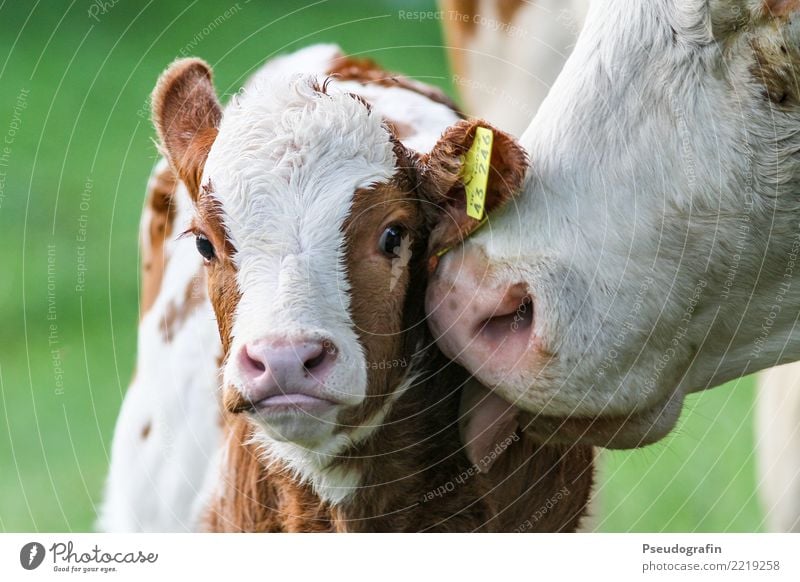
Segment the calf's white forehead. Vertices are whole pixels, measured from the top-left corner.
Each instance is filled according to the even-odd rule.
[[[330,86],[328,95],[315,90],[323,81],[307,75],[255,88],[226,109],[217,138],[207,160],[203,180],[221,204],[223,222],[237,251],[234,261],[238,269],[239,288],[242,293],[236,320],[251,318],[253,325],[284,323],[291,328],[294,315],[313,320],[299,323],[318,328],[324,325],[349,324],[342,227],[350,211],[356,189],[388,181],[395,172],[396,160],[388,131],[382,126],[381,119],[355,98]],[[263,313],[270,321],[252,320],[253,310]],[[235,320],[234,336],[242,330],[243,323]]]
[[[394,172],[396,161],[391,142],[379,116],[370,114],[366,106],[350,95],[330,87],[327,96],[315,90],[323,81],[311,76],[298,76],[266,87],[258,85],[237,102],[226,108],[219,132],[206,164],[203,183],[212,183],[214,195],[222,204],[229,233],[236,249],[246,246],[251,235],[264,230],[262,221],[299,216],[310,218],[317,212],[337,212],[326,216],[326,222],[349,208],[356,188],[389,180]]]

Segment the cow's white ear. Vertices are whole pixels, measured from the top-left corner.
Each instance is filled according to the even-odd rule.
[[[206,158],[215,139],[222,115],[222,111],[213,86],[211,70],[208,64],[198,58],[188,58],[175,61],[161,76],[152,94],[152,110],[153,120],[166,156],[177,173],[186,185],[193,197],[197,196],[201,177]]]
[[[512,136],[493,127],[484,120],[462,120],[447,129],[429,154],[422,156],[420,162],[422,187],[426,198],[440,211],[428,245],[431,256],[443,249],[456,244],[481,224],[481,219],[506,203],[519,193],[528,167],[527,153]],[[468,212],[465,182],[469,181],[465,167],[465,157],[480,139],[479,133],[492,135],[488,164],[484,169],[488,175],[481,213]]]

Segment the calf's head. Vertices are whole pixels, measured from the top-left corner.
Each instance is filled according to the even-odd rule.
[[[393,402],[414,378],[410,369],[414,353],[427,347],[416,343],[425,337],[423,301],[430,260],[442,249],[457,243],[479,223],[465,214],[460,157],[472,143],[479,122],[462,121],[449,128],[430,152],[412,152],[402,145],[363,99],[336,88],[336,82],[301,76],[250,90],[222,111],[215,94],[208,65],[196,59],[178,61],[162,75],[153,95],[154,121],[167,157],[190,190],[197,211],[191,230],[207,265],[210,297],[215,311],[226,356],[224,367],[224,405],[229,411],[248,414],[265,445],[300,470],[324,466],[347,446],[371,434]],[[499,206],[519,188],[526,164],[524,152],[506,135],[496,131],[487,206],[490,210]]]
[[[800,336],[794,331],[800,287],[792,284],[798,253],[798,198],[800,187],[800,2],[785,0],[595,0],[572,56],[521,141],[532,162],[519,202],[500,211],[491,230],[483,230],[445,258],[429,287],[427,310],[443,351],[473,372],[487,386],[535,416],[534,429],[551,428],[555,439],[625,447],[638,446],[660,438],[674,426],[685,394],[800,356]]]

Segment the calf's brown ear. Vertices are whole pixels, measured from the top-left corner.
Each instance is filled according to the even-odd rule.
[[[478,128],[486,128],[493,134],[483,214],[488,215],[516,196],[521,189],[528,165],[527,154],[512,136],[496,129],[484,120],[462,120],[447,129],[429,154],[422,156],[420,161],[421,181],[424,196],[437,210],[428,248],[429,254],[434,260],[437,254],[461,242],[482,223],[482,219],[468,215],[466,183],[469,179],[465,172],[465,157],[477,138],[483,138],[486,132],[479,132]]]
[[[160,77],[152,95],[152,116],[164,152],[179,177],[183,180],[192,196],[197,197],[204,164],[216,136],[222,115],[222,111],[213,86],[211,70],[208,64],[196,57],[176,60]]]

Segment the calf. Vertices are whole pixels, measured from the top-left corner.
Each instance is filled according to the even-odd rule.
[[[104,531],[195,531],[199,528],[209,486],[213,485],[222,444],[222,424],[218,371],[223,351],[206,288],[206,271],[193,242],[178,236],[191,220],[193,205],[187,189],[165,160],[161,160],[154,170],[148,184],[140,231],[142,270],[136,372],[124,400],[115,428],[110,468],[97,526]],[[391,110],[394,129],[413,147],[430,147],[445,127],[459,119],[453,105],[441,91],[396,75],[389,75],[366,61],[345,57],[337,45],[316,45],[269,60],[253,74],[244,87],[271,83],[273,78],[301,72],[323,75],[335,74],[342,79],[364,78],[350,87],[367,95],[378,92],[383,99],[373,101],[376,107]]]
[[[476,140],[480,122],[458,121],[438,141],[431,144],[381,110],[378,88],[355,91],[355,76],[375,77],[376,69],[357,63],[339,70],[342,81],[303,76],[253,86],[223,115],[211,83],[210,69],[200,60],[177,61],[162,77],[153,95],[154,118],[166,156],[188,188],[196,209],[191,231],[206,265],[209,292],[225,353],[223,405],[228,412],[229,447],[209,519],[210,529],[226,531],[372,531],[573,530],[578,524],[591,483],[590,449],[541,447],[487,416],[473,417],[462,426],[471,459],[491,461],[504,452],[494,467],[471,465],[459,438],[459,407],[467,376],[436,353],[425,328],[422,301],[427,275],[442,251],[457,243],[481,223],[466,214],[462,156]],[[495,130],[485,207],[488,212],[500,207],[516,191],[525,169],[525,155],[509,136]]]

